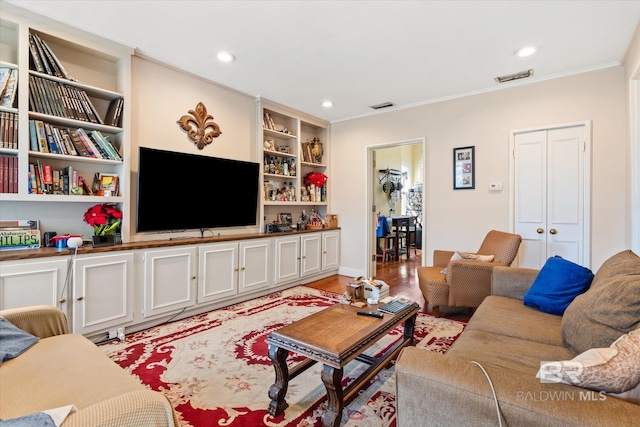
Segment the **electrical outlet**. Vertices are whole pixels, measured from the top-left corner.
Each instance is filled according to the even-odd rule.
[[[117,337],[117,331],[115,330],[109,330],[108,333],[108,337],[109,339],[113,339]]]
[[[120,341],[124,341],[125,339],[124,328],[122,327],[117,329],[117,336]]]

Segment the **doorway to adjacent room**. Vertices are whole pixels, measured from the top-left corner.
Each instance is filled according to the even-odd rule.
[[[422,263],[422,248],[426,237],[423,231],[426,223],[424,213],[425,166],[426,138],[418,138],[410,140],[391,142],[368,147],[368,180],[367,205],[370,210],[368,216],[368,254],[369,264],[367,277],[375,277],[377,269],[384,265],[385,272],[397,267],[399,274],[408,274],[405,267],[403,271],[403,264],[407,259],[406,251],[410,250],[410,256]],[[378,239],[377,230],[380,218],[406,217],[415,217],[415,242],[404,240],[396,246],[394,240],[389,244],[394,246],[390,257],[386,252],[382,257],[380,243],[384,239]],[[395,251],[400,248],[397,258]]]

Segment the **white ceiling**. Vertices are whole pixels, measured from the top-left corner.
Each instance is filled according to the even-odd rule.
[[[253,96],[261,96],[330,121],[337,121],[373,113],[371,105],[392,101],[399,108],[619,65],[640,18],[640,0],[628,1],[380,1],[266,1],[74,0],[10,0],[9,2],[137,49],[141,54]],[[534,68],[534,77],[515,82],[498,84],[493,77],[521,71]],[[526,45],[535,45],[539,51],[530,58],[518,58],[513,52]],[[228,50],[236,56],[236,62],[224,64],[214,58],[219,50]],[[331,100],[335,105],[328,110],[320,105],[325,100]]]

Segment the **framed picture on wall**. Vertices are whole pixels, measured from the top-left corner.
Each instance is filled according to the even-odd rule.
[[[474,146],[454,148],[453,153],[453,169],[454,175],[453,179],[454,185],[454,190],[465,189],[474,189],[475,185]]]

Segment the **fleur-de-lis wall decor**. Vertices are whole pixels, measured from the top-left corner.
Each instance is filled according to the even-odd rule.
[[[199,102],[194,110],[189,110],[188,113],[192,115],[183,115],[177,122],[183,130],[187,132],[189,137],[197,146],[201,150],[207,145],[212,143],[213,139],[221,135],[220,127],[213,120],[213,116],[209,115],[206,108],[202,102]]]

